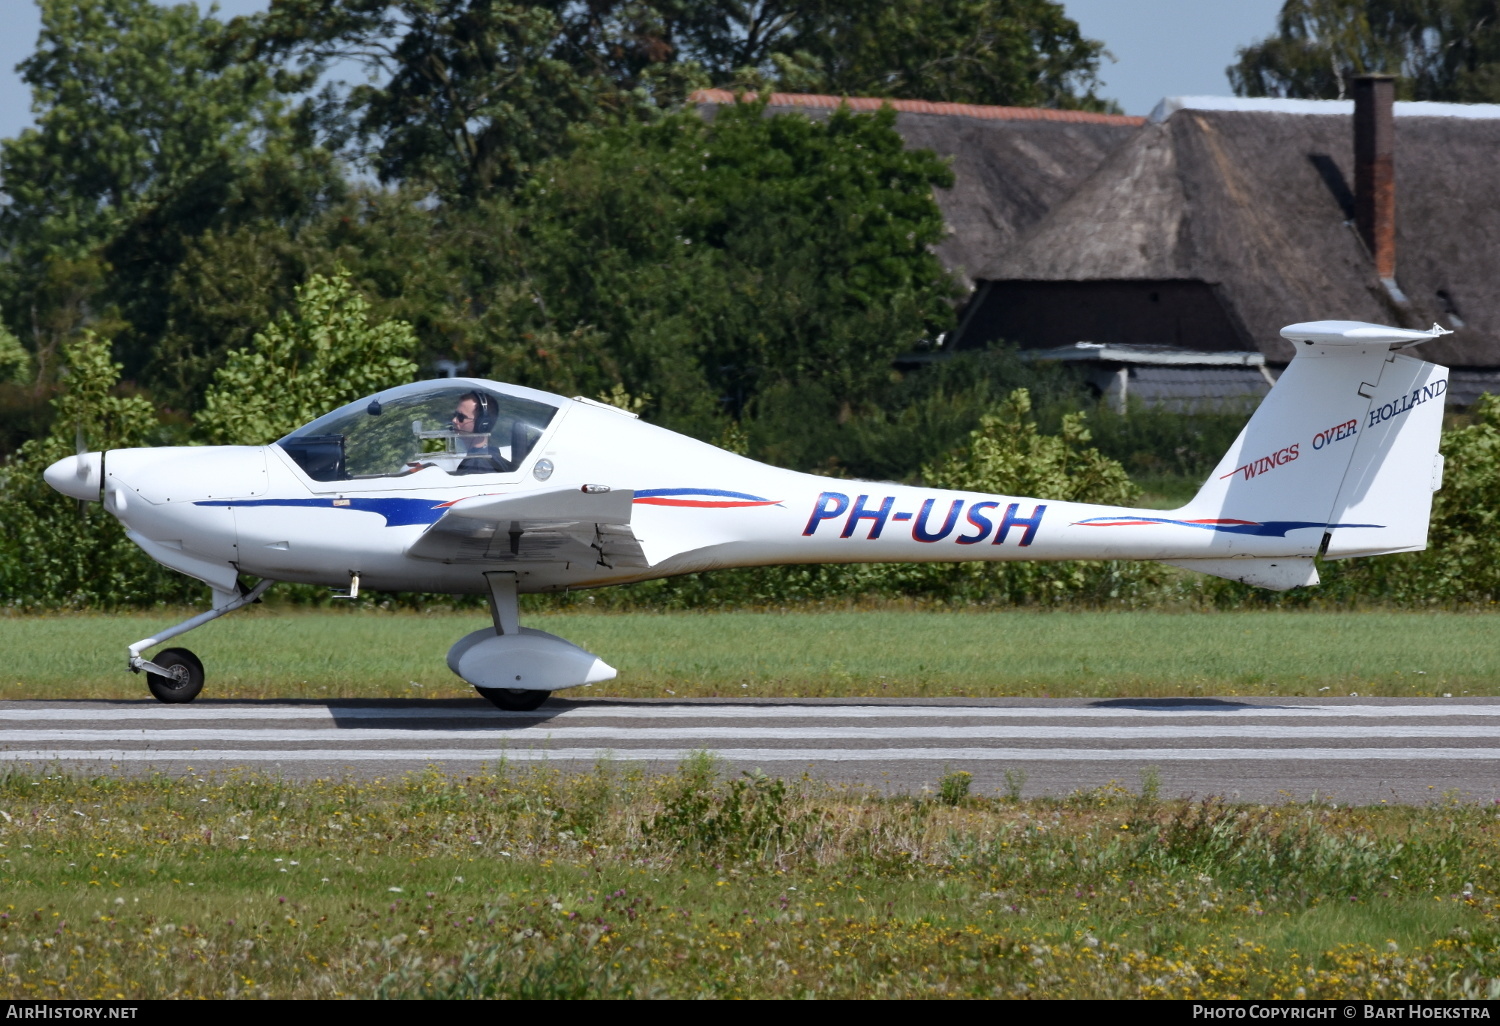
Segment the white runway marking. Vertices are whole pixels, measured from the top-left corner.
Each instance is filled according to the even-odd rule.
[[[1255,748],[1137,749],[1105,750],[1083,749],[973,748],[796,749],[744,748],[713,750],[715,755],[734,763],[815,762],[1076,762],[1277,761],[1500,761],[1500,749],[1442,748],[1310,748],[1276,749]],[[488,752],[472,749],[185,749],[163,750],[104,749],[40,749],[4,752],[5,759],[24,762],[81,761],[112,762],[236,762],[351,763],[370,761],[435,762],[439,761],[500,762],[596,761],[605,757],[618,761],[678,762],[687,752],[678,748],[622,749],[600,748],[528,749]]]
[[[81,729],[24,729],[0,731],[0,744],[46,742],[301,742],[360,743],[380,741],[476,741],[490,744],[595,741],[676,741],[702,748],[702,742],[759,740],[776,741],[938,740],[1021,740],[1124,741],[1222,738],[1252,740],[1340,739],[1352,740],[1444,738],[1470,738],[1500,741],[1500,726],[1435,725],[1297,726],[1244,724],[1227,726],[1195,724],[1189,725],[1122,727],[1014,726],[833,727],[555,727],[540,725],[527,729],[388,729],[354,728],[207,729],[170,727],[101,730]]]
[[[563,709],[516,713],[477,707],[459,709],[319,706],[227,706],[209,705],[178,707],[160,705],[86,708],[0,707],[0,722],[122,722],[126,721],[219,722],[230,720],[418,720],[472,718],[503,720],[649,719],[837,719],[1117,719],[1206,717],[1223,718],[1350,718],[1467,717],[1500,718],[1500,705],[1444,704],[1392,705],[1264,706],[1252,704],[1087,707],[1073,706],[1017,706],[777,705],[657,705],[653,703],[617,705],[600,702]]]
[[[119,766],[119,771],[246,766],[289,775],[398,774],[429,766],[546,765],[578,770],[605,759],[669,770],[690,751],[707,749],[724,761],[727,774],[760,766],[771,772],[802,774],[908,792],[931,788],[946,771],[968,769],[977,794],[1011,785],[1012,770],[1023,770],[1029,794],[1063,795],[1133,777],[1141,766],[1158,765],[1165,794],[1240,794],[1267,802],[1337,794],[1340,801],[1424,801],[1457,793],[1477,801],[1500,801],[1500,701],[1295,702],[1267,698],[1181,703],[1087,704],[1078,700],[1039,700],[992,705],[673,701],[551,703],[532,713],[505,713],[473,701],[374,704],[258,701],[169,706],[149,702],[0,703],[0,765],[47,773],[47,766]]]

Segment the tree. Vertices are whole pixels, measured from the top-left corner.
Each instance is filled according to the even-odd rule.
[[[1398,75],[1398,96],[1405,99],[1492,103],[1500,99],[1500,10],[1494,0],[1286,0],[1278,18],[1277,34],[1240,50],[1238,62],[1226,70],[1236,95],[1336,99],[1348,95],[1352,76],[1376,72]]]
[[[367,301],[354,289],[346,272],[330,278],[315,274],[296,291],[296,311],[285,313],[254,338],[252,348],[233,351],[216,375],[195,423],[202,436],[212,444],[267,444],[337,407],[374,392],[412,380],[417,369],[412,357],[417,343],[409,325],[395,320],[372,324]]]
[[[37,352],[39,369],[51,372],[50,352],[86,322],[110,333],[130,373],[140,373],[160,332],[165,285],[190,239],[234,210],[247,217],[312,206],[339,179],[330,157],[311,144],[306,118],[287,105],[284,92],[307,84],[291,78],[278,83],[272,69],[254,61],[224,61],[224,26],[189,2],[165,8],[149,0],[41,0],[42,28],[36,51],[19,68],[32,93],[38,125],[0,143],[0,169],[6,202],[0,209],[0,238],[9,256],[0,279],[0,302],[12,328]],[[122,322],[109,327],[110,310],[119,310]],[[66,322],[48,331],[48,319]]]
[[[1086,39],[1056,0],[897,0],[882,4],[844,0],[663,0],[650,4],[629,1],[558,6],[577,13],[564,20],[580,54],[596,53],[622,84],[662,82],[650,73],[669,63],[695,66],[714,85],[756,88],[772,85],[790,90],[973,103],[1101,109],[1108,105],[1094,96],[1103,44]],[[671,93],[657,88],[658,101]]]
[[[896,0],[886,3],[839,2],[826,4],[796,36],[789,52],[772,57],[784,86],[807,91],[965,103],[1109,110],[1118,108],[1097,96],[1099,64],[1105,55],[1104,44],[1083,37],[1078,26],[1055,0]]]
[[[85,330],[62,346],[62,388],[53,402],[52,427],[46,436],[28,441],[0,467],[0,594],[10,606],[25,609],[137,606],[191,600],[199,585],[158,565],[126,538],[122,527],[96,503],[78,503],[54,492],[42,479],[42,470],[57,460],[73,454],[79,441],[94,451],[160,444],[160,427],[154,407],[139,395],[120,394],[120,365],[111,360],[107,341]],[[416,367],[408,357],[416,342],[408,326],[398,322],[371,323],[367,305],[343,275],[330,278],[315,276],[297,291],[298,310],[281,317],[256,336],[254,350],[234,352],[218,376],[197,424],[207,439],[220,444],[258,444],[271,441],[335,406],[411,378]]]
[[[325,0],[282,0],[264,15],[236,22],[236,32],[260,54],[317,72],[344,61],[367,67],[374,81],[341,89],[339,102],[346,130],[361,141],[365,157],[384,182],[424,183],[449,200],[468,201],[521,185],[544,159],[569,152],[573,127],[650,120],[680,105],[691,88],[701,85],[765,86],[948,101],[1106,109],[1094,92],[1103,45],[1084,38],[1056,0],[900,0],[884,5],[842,0]]]
[[[930,251],[944,229],[931,189],[952,181],[945,167],[930,153],[905,151],[890,114],[855,115],[843,110],[822,123],[797,115],[766,118],[763,103],[722,109],[711,124],[690,113],[586,136],[574,154],[547,164],[508,209],[516,220],[510,233],[494,233],[515,245],[515,282],[525,287],[487,349],[490,365],[523,364],[538,331],[568,332],[587,326],[611,361],[595,379],[578,382],[589,395],[621,383],[628,392],[657,395],[653,418],[708,439],[720,436],[723,416],[752,416],[772,389],[782,382],[821,397],[828,417],[889,377],[892,357],[947,327],[954,284]]]
[[[293,308],[296,288],[314,274],[332,276],[344,270],[368,302],[374,319],[407,321],[421,343],[416,357],[424,369],[441,359],[467,363],[468,369],[568,394],[590,394],[620,380],[587,324],[559,328],[536,315],[536,297],[526,279],[529,258],[517,235],[518,216],[513,205],[503,200],[432,207],[414,190],[361,189],[304,225],[260,221],[207,232],[194,241],[170,284],[169,329],[161,345],[163,362],[171,363],[182,383],[176,394],[201,396],[229,351],[250,347],[254,335],[283,311]],[[601,384],[597,368],[610,379]]]
[[[358,189],[304,221],[259,219],[208,230],[191,242],[168,287],[166,330],[157,347],[159,363],[169,370],[152,383],[159,389],[170,382],[170,395],[189,408],[196,406],[230,351],[251,347],[254,335],[296,303],[296,289],[316,273],[331,278],[345,270],[378,320],[406,320],[423,342],[423,362],[462,351],[468,336],[468,269],[485,242],[466,233],[460,240],[449,224],[469,220],[453,208],[428,209],[420,194],[371,188]]]
[[[765,118],[763,106],[721,110],[711,125],[693,113],[580,134],[574,150],[538,165],[532,182],[513,195],[427,209],[414,193],[380,194],[342,204],[300,229],[254,224],[199,237],[173,283],[172,336],[186,353],[203,338],[244,346],[305,276],[346,268],[378,317],[408,321],[422,341],[423,362],[439,357],[468,362],[469,371],[565,394],[598,395],[616,388],[656,397],[646,416],[707,439],[721,436],[724,417],[759,412],[779,382],[815,397],[819,415],[833,417],[889,377],[891,357],[945,329],[954,285],[929,249],[945,230],[931,191],[951,179],[932,154],[906,151],[888,116],[840,114],[823,123],[800,117]],[[220,357],[205,346],[193,361],[205,373]]]
[[[450,199],[468,199],[516,186],[536,162],[566,149],[569,128],[579,123],[597,121],[630,101],[600,70],[566,60],[559,53],[565,28],[557,10],[568,5],[504,0],[358,0],[291,0],[274,5],[267,14],[238,22],[235,31],[253,42],[256,53],[304,63],[306,70],[320,72],[336,62],[359,64],[380,80],[345,89],[339,101],[346,129],[361,140],[366,156],[382,181],[424,183]]]
[[[29,353],[16,337],[4,325],[0,323],[0,380],[8,379],[10,383],[21,384],[28,382],[31,376],[32,359]]]

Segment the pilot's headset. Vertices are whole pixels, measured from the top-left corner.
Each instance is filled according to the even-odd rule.
[[[476,434],[489,434],[493,431],[498,412],[496,400],[490,395],[477,391],[470,394],[476,405],[474,430]]]

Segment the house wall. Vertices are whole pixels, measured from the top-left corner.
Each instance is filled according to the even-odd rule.
[[[984,282],[963,316],[959,332],[952,343],[955,349],[976,349],[1001,340],[1026,349],[1049,349],[1086,341],[1114,345],[1163,346],[1200,351],[1252,351],[1256,348],[1227,308],[1217,287],[1204,282],[1189,280],[1064,281],[1009,281]]]

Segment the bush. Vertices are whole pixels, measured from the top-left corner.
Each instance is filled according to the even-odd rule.
[[[956,806],[969,796],[972,783],[972,773],[961,770],[948,772],[939,780],[938,793],[939,800],[944,804],[950,806]]]
[[[55,461],[74,454],[80,439],[91,450],[151,445],[158,422],[152,406],[141,397],[116,395],[121,367],[110,360],[108,343],[87,331],[65,346],[61,354],[66,370],[63,390],[52,400],[53,420],[48,435],[27,442],[0,466],[0,593],[6,606],[24,611],[70,608],[99,608],[190,601],[203,588],[199,582],[161,567],[126,538],[122,526],[96,502],[79,503],[50,489],[41,473]]]
[[[1055,434],[1063,414],[1076,411],[1089,401],[1087,386],[1074,367],[1062,363],[1022,360],[1014,349],[1001,348],[986,351],[964,352],[898,375],[852,400],[847,392],[827,390],[805,381],[776,386],[762,393],[743,422],[749,443],[746,455],[778,466],[841,477],[909,482],[917,479],[922,467],[935,463],[963,445],[986,414],[991,414],[1018,388],[1027,389],[1043,430]]]
[[[1441,446],[1446,462],[1443,489],[1435,494],[1427,549],[1419,553],[1353,561],[1340,574],[1339,583],[1349,590],[1410,605],[1442,603],[1490,604],[1500,598],[1500,459],[1500,397],[1485,394],[1474,409],[1470,424],[1445,432]]]
[[[1254,408],[1253,404],[1242,406],[1228,404],[1219,408],[1181,412],[1132,401],[1127,412],[1120,412],[1103,402],[1089,415],[1094,446],[1105,455],[1120,462],[1137,484],[1163,502],[1181,504],[1189,501],[1241,432]]]
[[[718,781],[719,761],[705,750],[691,754],[680,766],[678,774],[667,782],[663,810],[642,826],[643,836],[688,855],[747,859],[774,856],[797,825],[789,821],[788,788],[784,780],[770,778],[758,770],[723,784]]]
[[[212,444],[264,445],[342,405],[385,388],[415,380],[417,340],[409,324],[402,321],[372,322],[368,303],[354,288],[346,271],[330,278],[314,274],[296,290],[296,313],[285,313],[255,337],[251,347],[231,352],[216,374],[196,423],[203,438]]]
[[[1045,497],[1052,500],[1129,506],[1140,494],[1121,465],[1087,444],[1092,440],[1083,412],[1064,415],[1058,435],[1043,435],[1033,415],[1029,392],[1018,388],[969,435],[968,444],[922,472],[930,486],[990,494]],[[1055,603],[1061,601],[1100,602],[1132,596],[1162,576],[1154,563],[1108,561],[1033,562],[924,564],[905,566],[890,575],[902,582],[904,592],[949,602]]]

